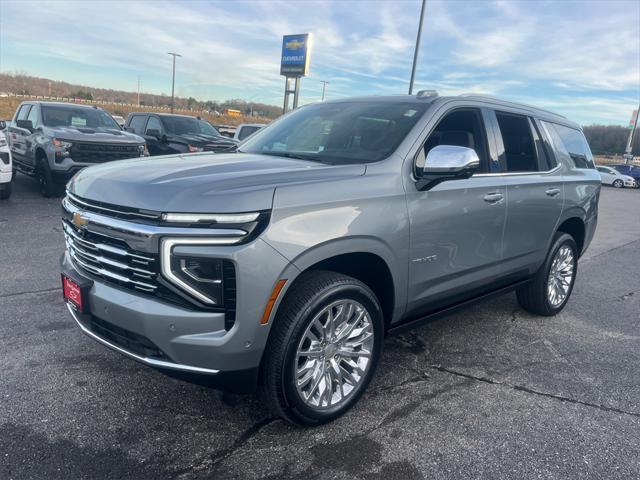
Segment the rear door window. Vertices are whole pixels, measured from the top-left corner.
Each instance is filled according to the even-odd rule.
[[[135,115],[134,117],[133,115],[129,124],[129,128],[133,130],[134,133],[139,134],[143,134],[147,116],[141,115]]]
[[[548,163],[546,156],[539,158],[539,151],[542,157],[544,151],[541,144],[539,149],[536,148],[536,136],[540,144],[539,136],[532,129],[533,125],[527,116],[516,114],[497,111],[495,113],[499,128],[500,135],[504,149],[503,167],[506,172],[532,172],[548,170]]]
[[[553,123],[544,121],[543,123],[550,135],[557,151],[566,156],[572,166],[579,169],[594,169],[594,164],[593,157],[587,142],[582,132],[579,130]]]

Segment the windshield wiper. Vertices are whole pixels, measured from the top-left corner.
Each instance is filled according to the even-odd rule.
[[[274,156],[297,159],[310,161],[321,162],[323,161],[317,156],[308,155],[299,153],[283,152],[261,152],[261,154],[265,155]]]

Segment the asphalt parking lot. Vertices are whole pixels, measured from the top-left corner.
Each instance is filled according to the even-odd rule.
[[[75,326],[62,302],[57,262],[63,249],[58,199],[41,199],[34,182],[19,174],[12,199],[0,207],[0,479],[192,478],[407,479],[480,478],[638,478],[640,472],[640,190],[602,189],[599,227],[592,246],[580,263],[576,286],[567,308],[556,318],[535,317],[520,310],[513,294],[485,302],[401,336],[387,339],[381,368],[365,396],[346,416],[327,426],[311,429],[296,428],[270,416],[254,396],[225,401],[213,390],[173,380],[110,351],[83,335]]]

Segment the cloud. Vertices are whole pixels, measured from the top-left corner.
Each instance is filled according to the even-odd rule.
[[[0,0],[0,71],[20,70],[77,83],[87,83],[110,88],[131,88],[140,74],[144,90],[155,93],[166,92],[170,84],[171,59],[166,53],[173,50],[183,54],[178,60],[176,91],[181,95],[210,99],[241,97],[280,104],[284,80],[278,73],[282,34],[312,32],[314,39],[310,77],[303,80],[302,102],[320,99],[322,80],[329,80],[328,97],[374,94],[403,93],[407,91],[421,1],[387,2],[356,0],[332,1],[247,1],[225,2],[76,1],[40,2]],[[495,1],[491,2],[428,0],[416,81],[419,88],[436,88],[442,93],[483,93],[516,98],[530,98],[538,106],[553,99],[560,107],[584,119],[601,118],[625,124],[628,114],[618,120],[625,102],[640,101],[640,2],[615,1],[561,2]],[[572,107],[566,98],[583,98],[582,106]],[[591,103],[597,99],[612,104],[611,110]],[[24,22],[24,11],[38,12]]]

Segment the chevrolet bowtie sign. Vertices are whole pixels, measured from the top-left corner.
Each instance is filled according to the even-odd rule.
[[[281,68],[280,73],[285,76],[290,77],[307,76],[309,68],[311,34],[298,34],[296,35],[287,35],[283,36],[283,40],[281,60]]]

